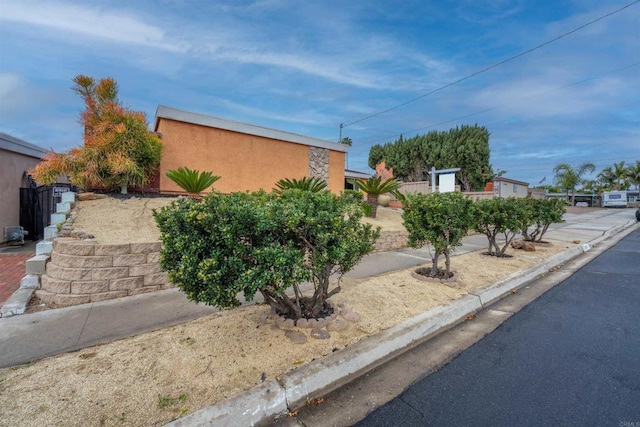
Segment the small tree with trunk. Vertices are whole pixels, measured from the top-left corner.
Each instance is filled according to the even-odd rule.
[[[85,100],[85,111],[81,114],[80,122],[84,127],[84,146],[61,153],[52,152],[46,155],[44,161],[29,172],[35,180],[47,184],[52,184],[59,175],[68,175],[72,184],[82,188],[93,185],[98,185],[113,189],[120,189],[125,194],[128,185],[145,185],[159,162],[162,149],[162,145],[158,137],[149,129],[145,114],[124,108],[117,97],[118,85],[113,79],[105,78],[97,82],[91,77],[80,75],[74,78],[73,90]]]
[[[378,196],[382,194],[389,193],[395,194],[396,191],[403,185],[398,181],[394,179],[389,179],[382,181],[381,175],[376,177],[372,177],[366,180],[352,180],[351,183],[357,188],[367,194],[367,202],[371,207],[371,214],[367,216],[375,219],[377,215]]]
[[[253,193],[209,194],[200,202],[189,199],[182,199],[154,213],[160,231],[163,244],[161,263],[163,269],[169,272],[170,279],[192,300],[223,308],[239,306],[238,294],[242,292],[247,301],[251,301],[257,292],[261,293],[265,301],[281,315],[293,319],[322,317],[332,311],[326,303],[328,298],[340,291],[340,278],[357,264],[364,255],[371,251],[379,232],[360,222],[362,214],[355,197],[351,194],[337,195],[324,191],[316,193],[298,190],[285,190],[281,194],[260,192]],[[304,296],[300,286],[305,280],[313,283],[313,294]],[[331,288],[330,279],[335,274],[338,278],[337,285]],[[291,287],[293,294],[285,292]]]
[[[447,193],[417,194],[407,195],[404,201],[404,210],[402,215],[405,227],[409,234],[409,246],[418,248],[430,243],[433,248],[432,266],[428,276],[435,277],[443,276],[447,278],[451,277],[450,257],[453,250],[462,244],[462,238],[466,235],[469,228],[472,224],[472,201],[457,192]],[[445,256],[446,269],[439,269],[438,261],[441,255]]]
[[[565,202],[559,199],[523,199],[524,209],[528,210],[530,223],[522,229],[522,234],[525,240],[540,243],[544,235],[551,224],[564,222],[563,216],[566,211]],[[531,232],[529,228],[531,224],[535,227]]]
[[[503,257],[513,238],[522,230],[528,227],[531,223],[531,214],[524,199],[508,198],[495,198],[491,199],[479,200],[474,203],[473,212],[474,223],[472,228],[476,231],[485,234],[488,240],[488,250],[487,254],[499,257]],[[500,234],[504,237],[504,245],[501,247],[497,239]]]

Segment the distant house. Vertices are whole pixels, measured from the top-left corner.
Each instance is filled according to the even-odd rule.
[[[328,182],[328,189],[337,193],[345,188],[345,156],[349,146],[324,140],[196,113],[184,111],[160,105],[156,113],[154,129],[159,135],[165,147],[160,161],[158,189],[161,193],[182,193],[180,187],[166,177],[166,172],[179,167],[208,171],[222,178],[213,185],[216,189],[224,193],[239,191],[271,190],[281,178],[299,179],[306,176],[320,178]]]
[[[20,225],[20,188],[28,185],[26,171],[37,165],[42,159],[47,150],[27,142],[4,133],[0,133],[0,200],[2,200],[2,207],[0,210],[0,243],[4,243],[8,240],[4,234],[5,227],[14,227]]]
[[[494,190],[497,194],[497,197],[504,198],[514,197],[517,198],[524,198],[528,196],[528,191],[529,183],[515,180],[503,177],[496,177],[493,181],[491,190],[485,190],[488,191]]]
[[[345,169],[345,184],[344,189],[352,189],[350,190],[356,189],[354,185],[350,182],[356,180],[365,180],[371,178],[372,174],[367,173],[353,170]]]

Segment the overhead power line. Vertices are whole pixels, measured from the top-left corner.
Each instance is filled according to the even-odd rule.
[[[454,81],[411,99],[384,110],[374,113],[352,122],[345,124],[340,123],[340,130],[344,128],[381,115],[399,108],[433,94],[442,90],[460,83],[471,78],[519,58],[541,48],[568,36],[593,24],[607,18],[624,10],[639,2],[640,0],[636,0],[616,10],[601,16],[574,29],[558,36],[532,48],[526,50],[499,62],[484,68],[471,74]]]
[[[495,106],[487,108],[450,119],[445,120],[434,123],[415,129],[407,130],[400,132],[396,132],[387,136],[367,141],[369,143],[373,143],[387,140],[399,134],[408,134],[421,131],[444,124],[454,122],[481,114],[505,107],[503,106]],[[530,95],[529,97],[539,96],[556,91],[591,81],[596,79],[634,67],[640,66],[640,62],[636,62],[609,71],[560,86],[554,88],[546,91]]]

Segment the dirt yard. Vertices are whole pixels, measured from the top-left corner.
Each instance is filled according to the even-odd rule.
[[[220,312],[189,323],[45,359],[29,364],[0,370],[0,424],[28,426],[53,425],[161,425],[259,384],[265,378],[272,378],[355,343],[425,311],[466,294],[470,291],[537,262],[572,245],[554,241],[551,246],[539,246],[536,252],[509,251],[514,257],[503,259],[489,258],[476,252],[452,258],[452,267],[459,281],[451,286],[418,280],[411,276],[412,269],[405,269],[365,279],[344,279],[341,292],[331,299],[360,314],[360,320],[322,340],[311,338],[307,329],[299,330],[308,337],[306,344],[293,344],[283,331],[275,326],[266,305],[252,305]],[[170,199],[111,199],[81,202],[76,228],[95,235],[99,242],[117,242],[147,241],[159,238],[151,217],[151,209],[170,203]],[[399,210],[381,209],[379,219],[370,221],[386,228],[401,227]]]

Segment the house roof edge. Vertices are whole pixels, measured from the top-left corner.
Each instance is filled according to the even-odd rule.
[[[347,152],[349,147],[345,145],[325,140],[273,129],[230,120],[204,114],[185,111],[162,105],[158,105],[156,112],[154,127],[154,131],[158,131],[159,121],[161,118],[189,123],[232,131],[245,134],[258,136],[300,144],[310,146],[329,149],[334,151]]]

